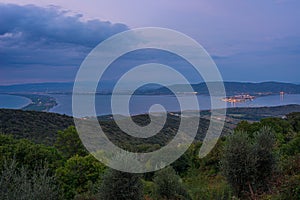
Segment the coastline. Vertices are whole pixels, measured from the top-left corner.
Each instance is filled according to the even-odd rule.
[[[65,107],[70,100],[66,99],[61,99],[54,95],[43,93],[34,93],[36,94],[28,93],[0,93],[6,95],[12,95],[25,98],[29,101],[17,107],[9,107],[12,109],[33,110],[36,111],[40,111],[70,115],[70,106]],[[255,99],[260,101],[258,102],[254,101],[254,102],[238,104],[228,104],[227,109],[234,107],[245,108],[273,107],[282,105],[299,104],[300,102],[298,101],[299,97],[297,97],[296,101],[290,102],[291,101],[284,102],[286,101],[279,101],[280,95],[266,95],[268,96],[260,96]],[[143,110],[140,112],[135,112],[131,114],[133,115],[147,114],[147,111]],[[272,103],[271,98],[277,99],[278,96],[278,102]],[[179,112],[174,109],[167,112],[174,113]],[[106,111],[105,115],[103,112],[101,116],[110,115]],[[202,111],[210,109],[204,106]],[[288,95],[287,93],[287,97],[295,95]],[[169,95],[165,95],[165,97],[169,97]],[[61,95],[64,96],[70,96],[68,95]],[[83,116],[76,116],[79,117],[85,117]],[[119,114],[122,115],[122,113]],[[139,96],[141,95],[136,95]],[[160,96],[162,95],[157,95]],[[285,100],[285,95],[284,98]]]
[[[158,102],[163,105],[168,105],[168,112],[176,112],[179,110],[177,104],[173,104],[172,102],[176,102],[175,96],[163,95],[156,95],[158,96],[150,95],[136,95],[136,99],[132,99],[134,104],[131,104],[131,109],[130,111],[131,115],[136,115],[148,113],[147,105],[153,104],[153,102]],[[300,94],[286,94],[283,99],[280,99],[280,95],[273,95],[261,96],[257,97],[254,101],[250,101],[246,102],[231,104],[233,103],[227,103],[227,108],[236,107],[263,107],[268,106],[268,107],[284,105],[295,104],[300,104]],[[72,115],[72,108],[71,104],[72,100],[72,95],[60,95],[50,95],[53,97],[59,102],[59,106],[54,107],[49,111],[51,112],[69,115]],[[97,105],[101,105],[101,110],[99,109],[100,107],[98,106],[97,115],[105,115],[111,113],[109,100],[110,99],[109,95],[102,95],[98,97],[96,103],[98,103]],[[197,95],[198,99],[200,103],[200,110],[210,110],[210,100],[209,96],[203,95]],[[83,114],[75,117],[84,117],[88,115],[84,111],[86,110],[82,108]],[[88,103],[82,105],[83,107],[90,108]],[[182,98],[186,97],[189,98],[189,94],[185,96],[181,96]],[[122,115],[126,114],[122,112],[118,113],[118,114]],[[124,95],[121,95],[117,98],[123,98]],[[215,97],[221,102],[221,98]]]
[[[27,110],[42,111],[47,112],[51,110],[53,108],[58,105],[55,98],[47,95],[45,94],[33,94],[15,93],[7,94],[8,95],[13,95],[29,99],[30,101],[29,103],[25,105],[20,108],[22,110]]]
[[[32,103],[32,100],[29,98],[23,96],[7,93],[0,93],[1,97],[5,96],[5,100],[8,95],[8,98],[18,98],[16,99],[10,99],[9,101],[5,101],[4,99],[4,104],[1,104],[2,107],[0,108],[13,109],[21,109]],[[25,102],[20,102],[20,103],[17,101],[23,101]],[[5,102],[9,102],[10,103],[5,103]],[[12,103],[13,102],[15,103]]]
[[[21,97],[24,98],[28,100],[28,102],[19,107],[21,108],[21,109],[31,104],[32,102],[32,100],[31,99],[26,97],[19,96],[17,97]]]

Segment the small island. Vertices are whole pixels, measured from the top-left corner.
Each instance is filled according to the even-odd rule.
[[[237,103],[249,101],[253,101],[255,98],[255,96],[252,96],[248,94],[241,94],[243,95],[238,95],[227,97],[222,99],[222,101],[233,103]]]

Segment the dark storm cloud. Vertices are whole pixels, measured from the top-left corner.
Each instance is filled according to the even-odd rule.
[[[113,24],[107,21],[91,20],[84,22],[80,20],[82,15],[68,16],[66,11],[62,11],[55,7],[49,8],[42,8],[31,5],[25,6],[21,6],[10,4],[0,4],[0,36],[1,40],[12,40],[19,42],[40,42],[46,44],[52,42],[75,44],[84,46],[91,47],[110,36],[114,34],[127,29],[127,26],[123,24]]]
[[[300,14],[299,9],[300,1],[294,0],[269,0],[265,1],[257,0],[248,1],[224,0],[207,1],[193,0],[188,3],[178,0],[172,2],[167,0],[155,1],[140,1],[136,0],[130,4],[126,1],[121,0],[88,2],[75,0],[59,1],[43,0],[45,1],[29,0],[25,2],[43,6],[55,4],[61,7],[50,7],[24,6],[0,3],[0,84],[31,82],[55,81],[60,80],[72,81],[80,64],[93,47],[106,38],[118,32],[128,29],[126,25],[97,20],[83,21],[89,17],[112,19],[116,21],[124,21],[133,27],[154,26],[170,28],[180,31],[192,37],[205,47],[215,61],[225,80],[242,81],[263,81],[272,80],[290,82],[299,82],[300,44]],[[85,13],[85,16],[75,15],[68,11],[62,11],[61,6],[74,11]],[[138,57],[123,61],[130,64],[136,62]],[[13,0],[1,1],[4,2],[13,2],[24,5],[23,1]]]
[[[84,58],[91,49],[100,42],[114,34],[128,29],[126,25],[122,24],[114,24],[110,22],[97,20],[81,21],[81,15],[72,15],[55,7],[42,8],[31,5],[25,6],[21,6],[10,4],[0,4],[0,83],[5,84],[16,78],[16,73],[21,71],[24,81],[30,81],[33,74],[40,79],[51,80],[55,81],[64,79],[63,74],[69,73],[73,75],[76,70]],[[57,72],[55,77],[55,71]]]

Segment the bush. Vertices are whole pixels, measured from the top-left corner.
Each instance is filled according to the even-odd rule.
[[[154,190],[154,196],[158,199],[166,199],[170,200],[185,199],[190,199],[189,195],[183,186],[180,177],[178,176],[173,168],[169,166],[155,173],[154,179],[153,181],[155,185]]]
[[[280,197],[280,199],[298,199],[300,195],[300,155],[299,153],[294,156],[291,156],[282,160],[281,166],[281,170],[280,183],[278,189]]]
[[[57,150],[53,147],[46,146],[42,144],[36,144],[28,140],[24,139],[15,139],[9,135],[4,135],[0,134],[0,166],[2,166],[5,160],[10,160],[14,159],[19,167],[22,166],[28,168],[28,170],[34,170],[34,167],[38,165],[43,165],[44,162],[47,162],[50,172],[54,172],[55,168],[61,165],[61,156]]]
[[[228,137],[227,141],[224,146],[223,155],[222,160],[221,158],[222,171],[228,182],[232,187],[235,192],[238,196],[242,196],[246,194],[254,195],[254,193],[260,191],[264,191],[267,187],[268,181],[274,168],[274,157],[272,153],[272,149],[274,144],[274,137],[270,129],[271,128],[262,127],[259,132],[254,133],[253,138],[250,138],[248,134],[244,132],[238,131],[234,134]]]
[[[215,199],[222,200],[233,199],[233,193],[229,185],[225,180],[223,176],[219,175],[214,176],[206,175],[208,174],[202,172],[202,170],[201,170],[194,169],[189,171],[189,174],[185,177],[184,182],[188,189],[190,195],[191,195],[192,199]]]
[[[64,199],[72,199],[77,194],[93,193],[97,193],[101,183],[101,179],[105,169],[105,166],[97,160],[91,155],[86,156],[82,157],[76,155],[68,160],[65,165],[61,167],[56,170],[56,176],[62,190],[64,194]]]
[[[143,199],[143,185],[140,178],[140,175],[136,174],[127,173],[111,169],[107,169],[107,170],[103,178],[102,184],[100,190],[100,195],[101,199],[106,200],[139,200]]]
[[[59,198],[59,194],[58,189],[56,186],[56,182],[55,177],[48,174],[48,168],[44,167],[45,168],[38,168],[36,165],[34,171],[30,170],[25,167],[17,168],[17,163],[14,159],[12,161],[4,163],[3,168],[1,172],[0,183],[0,199],[3,200],[41,200],[39,199],[55,200]]]
[[[295,176],[290,176],[288,180],[280,187],[282,187],[280,193],[280,195],[281,199],[296,200],[300,197],[300,175],[293,175]]]
[[[88,155],[88,153],[81,141],[77,132],[74,126],[71,126],[69,127],[63,131],[58,131],[58,132],[55,144],[54,145],[61,153],[66,159],[70,158],[75,155],[84,156]]]

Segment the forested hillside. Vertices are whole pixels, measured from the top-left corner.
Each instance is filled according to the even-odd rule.
[[[35,142],[52,145],[54,142],[58,130],[63,130],[74,124],[73,118],[69,116],[52,113],[28,111],[4,109],[0,109],[0,132],[4,134],[12,134],[17,138],[22,138],[29,139]],[[227,109],[227,117],[223,134],[225,135],[231,132],[232,129],[242,120],[258,121],[264,118],[273,116],[282,117],[291,112],[300,112],[300,105],[288,105],[286,106],[255,108],[233,108]],[[163,130],[159,136],[144,140],[131,140],[129,136],[121,131],[114,122],[110,115],[98,117],[101,124],[104,128],[108,136],[115,142],[122,141],[125,143],[130,143],[130,140],[133,144],[142,143],[152,143],[165,144],[173,136],[177,129],[180,121],[180,117],[169,114],[167,122]],[[199,140],[203,139],[205,133],[209,123],[210,111],[201,111],[200,115],[202,117],[200,121],[198,133],[196,139]],[[134,117],[135,121],[140,124],[149,122],[149,119],[147,115],[139,115]]]
[[[63,130],[72,125],[73,125],[73,118],[69,116],[43,112],[31,111],[14,110],[6,109],[0,109],[0,132],[4,134],[13,134],[17,138],[26,138],[38,143],[53,144],[58,130]]]
[[[73,123],[71,117],[48,113],[8,110],[1,110],[1,125],[6,124],[7,130],[16,131],[10,134],[0,134],[0,199],[74,199],[78,200],[113,199],[145,199],[149,200],[180,199],[281,199],[291,200],[296,199],[300,196],[300,148],[300,113],[295,113],[286,114],[284,118],[264,118],[257,122],[241,121],[236,125],[235,129],[221,137],[213,150],[205,158],[199,159],[198,155],[201,144],[201,140],[196,140],[184,155],[170,166],[153,173],[137,174],[124,173],[110,169],[105,166],[88,153],[82,144],[74,127],[67,125]],[[126,138],[122,141],[123,134],[113,126],[109,117],[103,117],[100,121],[105,128],[106,134],[113,138],[114,142],[131,151],[145,151],[159,148],[172,138],[176,127],[165,127],[166,135],[137,141]],[[136,116],[134,120],[138,123],[147,124],[147,116]],[[14,125],[21,127],[27,120],[32,121],[23,129],[14,129]],[[169,116],[168,124],[175,124],[174,116]],[[45,133],[51,133],[51,140]],[[39,136],[33,135],[31,133],[41,134]],[[11,125],[9,129],[7,121]]]

